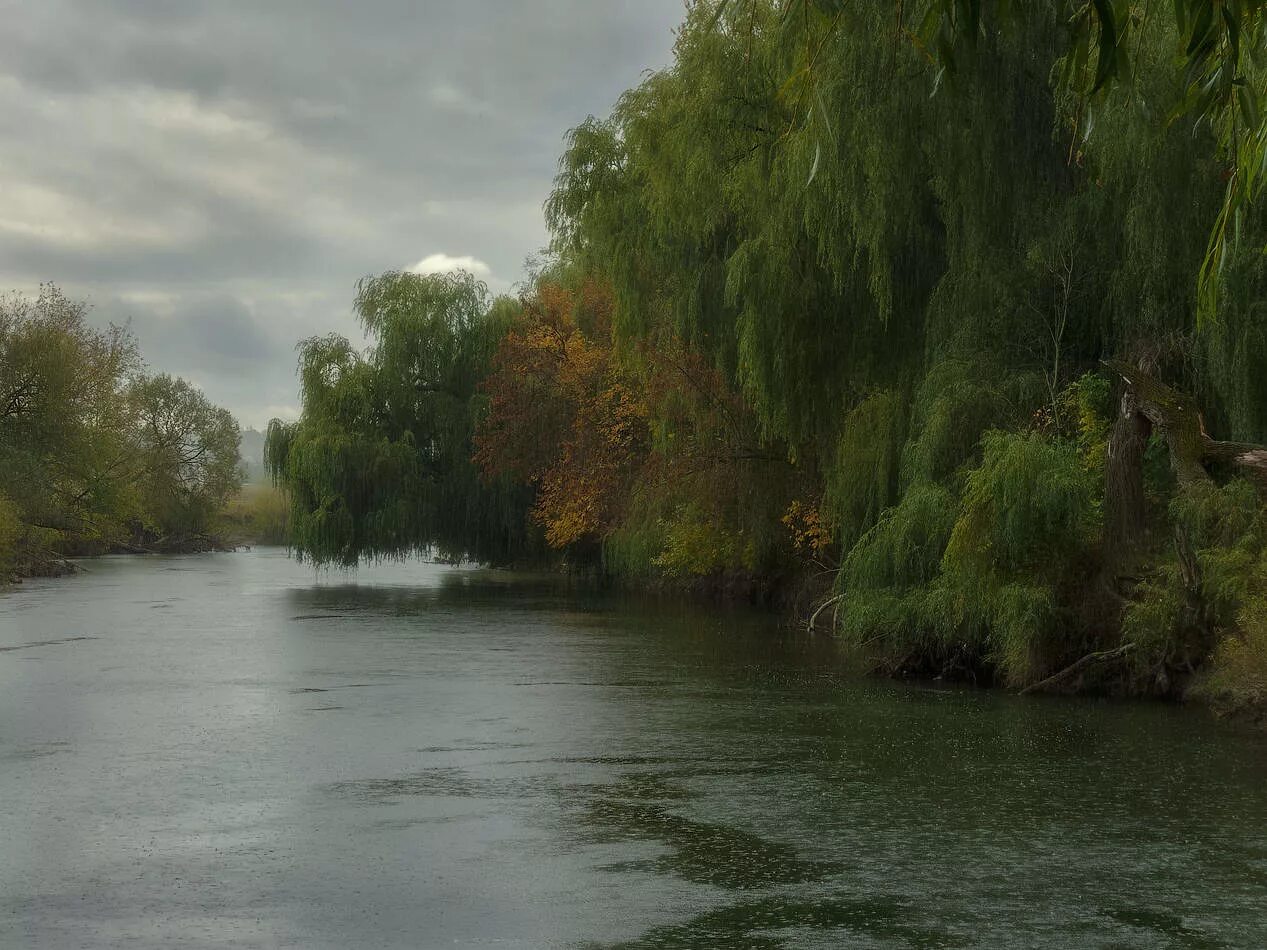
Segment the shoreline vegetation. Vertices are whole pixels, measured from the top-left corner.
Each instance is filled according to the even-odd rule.
[[[229,411],[211,404],[201,392],[183,379],[150,373],[139,357],[136,340],[125,327],[94,328],[86,321],[87,304],[66,298],[54,285],[44,285],[36,298],[13,295],[0,300],[0,581],[68,573],[74,569],[68,559],[115,552],[142,553],[212,550],[229,546],[221,521],[226,502],[241,491],[244,473],[239,457],[240,430]]]
[[[563,567],[631,586],[676,588],[778,605],[841,641],[864,668],[883,675],[952,679],[1013,689],[1194,700],[1260,722],[1267,716],[1267,368],[1267,219],[1252,199],[1266,143],[1254,91],[1267,77],[1259,27],[1252,57],[1186,1],[1149,18],[1095,3],[1071,20],[1062,9],[1005,13],[988,5],[931,3],[920,27],[895,25],[892,3],[692,3],[669,66],[623,94],[609,118],[589,119],[571,131],[545,211],[553,242],[514,296],[494,297],[473,275],[387,272],[360,281],[353,302],[369,347],[330,334],[300,343],[301,418],[269,424],[264,463],[281,493],[228,502],[242,483],[222,479],[199,511],[245,529],[282,532],[298,558],[340,566],[428,552],[497,565]],[[125,521],[155,531],[156,514]]]
[[[288,504],[282,491],[269,484],[250,483],[242,485],[212,520],[206,533],[186,534],[174,538],[142,535],[137,541],[118,538],[89,541],[64,537],[53,546],[4,553],[11,572],[7,577],[0,577],[0,583],[20,583],[25,579],[68,576],[80,570],[75,561],[107,555],[167,555],[213,553],[232,553],[258,546],[283,547],[287,545],[287,528]]]
[[[291,500],[291,541],[299,557],[343,565],[430,549],[498,564],[564,564],[623,584],[730,590],[761,602],[778,602],[843,641],[866,668],[883,675],[949,678],[1022,690],[1201,699],[1222,710],[1260,718],[1267,702],[1267,529],[1262,496],[1267,424],[1266,223],[1242,185],[1250,170],[1227,128],[1255,135],[1257,59],[1231,54],[1208,17],[1184,19],[1188,3],[1144,19],[1097,4],[1070,20],[1059,9],[999,11],[932,2],[922,24],[895,25],[892,4],[732,2],[689,6],[671,65],[624,94],[609,117],[589,119],[571,131],[545,215],[554,240],[515,298],[492,298],[473,276],[389,272],[361,281],[354,301],[370,348],[330,335],[300,345],[301,419],[269,426],[266,460]]]

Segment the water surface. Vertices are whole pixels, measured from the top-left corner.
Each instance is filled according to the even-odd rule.
[[[28,584],[0,596],[0,947],[508,948],[1267,947],[1267,741],[1190,711],[861,681],[846,675],[828,640],[782,631],[772,616],[591,595],[551,580],[414,563],[325,576],[265,550],[251,554],[94,560],[83,576]]]

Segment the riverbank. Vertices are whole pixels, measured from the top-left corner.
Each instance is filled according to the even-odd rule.
[[[100,557],[128,555],[141,557],[217,553],[232,553],[242,550],[249,550],[253,543],[224,537],[201,536],[171,540],[160,539],[146,543],[115,542],[108,544],[94,544],[80,543],[72,546],[64,552],[55,553],[48,551],[19,551],[13,558],[13,567],[0,577],[0,582],[19,584],[29,579],[66,577],[77,573],[82,569],[78,563]]]
[[[76,572],[75,561],[102,556],[121,555],[162,555],[230,552],[258,545],[282,546],[287,542],[287,502],[283,492],[272,485],[253,483],[242,486],[202,530],[161,533],[136,525],[116,527],[107,538],[90,537],[86,534],[23,526],[15,518],[9,531],[0,531],[0,583],[19,583],[25,578],[64,576]]]

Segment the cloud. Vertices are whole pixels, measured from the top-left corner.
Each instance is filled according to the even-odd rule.
[[[481,260],[470,255],[452,256],[442,253],[432,253],[408,269],[412,273],[427,275],[463,270],[477,277],[486,278],[491,275],[491,270],[488,264]]]
[[[273,416],[292,417],[297,387],[295,383],[295,341],[308,335],[305,301],[270,295],[257,297],[251,289],[243,287],[227,291],[172,295],[148,291],[128,292],[119,296],[90,298],[89,320],[100,327],[110,323],[127,326],[138,342],[148,373],[166,372],[183,377],[204,391],[213,402],[229,407],[244,425],[261,427]]]
[[[428,89],[428,98],[433,104],[442,109],[477,117],[491,117],[495,112],[489,103],[480,100],[448,82],[443,81]]]
[[[502,292],[519,276],[523,261],[548,241],[541,214],[566,132],[592,114],[604,114],[645,69],[668,63],[683,0],[542,0],[514,5],[498,0],[364,0],[360,3],[228,0],[39,0],[6,19],[0,44],[0,290],[34,291],[43,280],[96,304],[95,320],[130,318],[152,369],[186,374],[251,425],[297,400],[294,343],[312,335],[336,332],[361,340],[351,303],[358,278],[399,266],[402,248],[451,248],[463,254],[429,254],[416,269],[466,268]]]

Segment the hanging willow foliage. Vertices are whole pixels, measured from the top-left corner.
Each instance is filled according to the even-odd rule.
[[[1267,344],[1259,311],[1267,293],[1267,225],[1252,203],[1262,9],[1259,3],[1153,5],[859,0],[732,0],[690,4],[669,66],[624,94],[609,117],[587,120],[571,132],[546,209],[555,257],[517,304],[492,305],[472,278],[388,274],[361,285],[356,304],[374,345],[361,354],[340,337],[309,340],[302,346],[303,419],[270,430],[269,463],[293,490],[297,546],[303,555],[342,563],[429,549],[502,561],[543,551],[532,516],[568,554],[597,551],[607,571],[638,579],[808,576],[835,597],[837,628],[881,669],[992,678],[1029,686],[1071,681],[1171,694],[1214,652],[1244,666],[1245,651],[1217,644],[1240,633],[1247,606],[1267,600],[1259,499],[1222,468],[1253,469],[1252,451],[1203,434],[1255,443],[1267,438]],[[1183,458],[1179,439],[1222,450]],[[485,476],[472,467],[472,433]],[[1164,392],[1169,408],[1143,403]]]
[[[490,306],[485,286],[466,273],[425,276],[392,271],[359,283],[355,307],[372,345],[361,354],[344,337],[314,337],[299,345],[303,414],[296,423],[270,423],[265,458],[275,480],[285,483],[290,495],[292,544],[298,555],[317,562],[351,566],[363,559],[393,558],[416,554],[506,562],[531,556],[538,544],[525,516],[532,497],[526,489],[504,481],[484,482],[472,462],[472,436],[482,401],[476,385],[486,374],[492,353],[508,322],[506,306]]]
[[[1267,288],[1256,251],[1267,235],[1260,215],[1240,212],[1245,241],[1218,244],[1218,320],[1202,319],[1212,305],[1210,225],[1227,207],[1238,169],[1228,148],[1253,113],[1254,46],[1261,31],[1257,4],[1232,10],[1246,30],[1195,19],[1112,6],[733,1],[692,5],[678,37],[674,64],[624,95],[611,115],[574,130],[546,210],[558,255],[612,281],[617,347],[632,348],[672,335],[704,353],[755,416],[765,443],[785,452],[822,504],[819,522],[838,547],[841,628],[893,669],[991,668],[1012,682],[1027,683],[1114,633],[1116,601],[1087,596],[1102,560],[1103,465],[1113,412],[1101,360],[1139,354],[1200,401],[1208,424],[1248,441],[1263,438],[1266,403],[1256,398],[1267,360],[1256,306]],[[667,542],[642,522],[673,507],[671,490],[618,531],[621,570],[643,568]],[[1168,563],[1166,496],[1175,482],[1146,477],[1147,563]],[[1174,70],[1175,49],[1185,50],[1186,72]]]
[[[1094,0],[1031,5],[1002,0],[916,0],[890,4],[886,10],[893,46],[910,43],[928,63],[934,93],[945,84],[953,84],[980,47],[1005,32],[1045,21],[1061,42],[1056,69],[1060,90],[1067,92],[1070,153],[1090,138],[1111,91],[1134,90],[1140,72],[1147,68],[1145,49],[1161,25],[1169,35],[1171,68],[1179,93],[1165,112],[1153,113],[1153,121],[1169,123],[1184,117],[1214,136],[1226,167],[1223,198],[1206,224],[1207,243],[1196,277],[1199,314],[1204,319],[1215,317],[1230,257],[1239,245],[1247,216],[1267,185],[1267,116],[1260,106],[1267,88],[1267,3],[1262,0],[1176,0],[1172,3],[1142,4]],[[831,120],[822,89],[835,35],[857,28],[856,9],[845,0],[790,0],[772,5],[765,0],[719,0],[714,4],[700,4],[712,29],[754,29],[760,15],[773,13],[774,24],[793,53],[786,61],[781,91],[793,102],[792,115],[805,114],[810,125],[819,111],[829,137]]]

